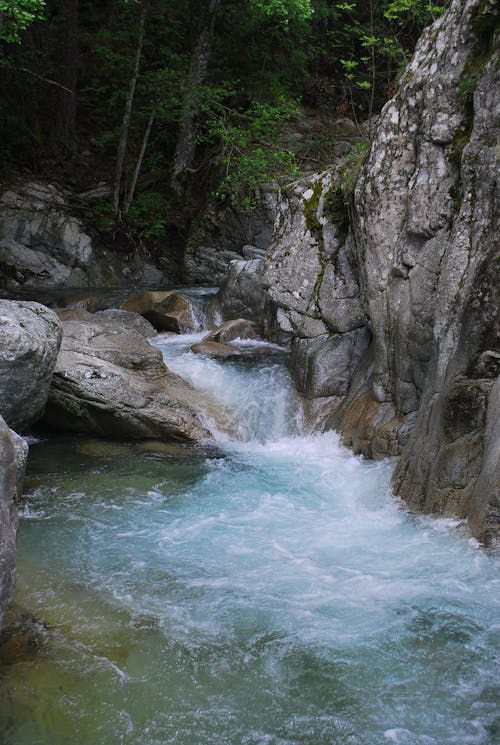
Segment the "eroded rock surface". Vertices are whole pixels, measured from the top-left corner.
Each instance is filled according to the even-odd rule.
[[[22,488],[28,448],[24,440],[9,428],[0,415],[0,627],[1,629],[4,614],[13,596],[16,576],[15,563],[16,539],[18,519],[18,511],[17,504]]]
[[[63,312],[63,339],[55,371],[44,421],[57,429],[130,439],[158,439],[196,442],[211,438],[210,422],[214,420],[219,428],[224,429],[223,413],[215,408],[208,400],[165,366],[161,353],[157,348],[148,343],[141,333],[114,320],[94,316],[84,311],[68,311],[79,314],[77,318],[65,317]]]
[[[49,183],[18,183],[0,195],[0,286],[13,289],[20,286],[42,288],[56,287],[119,286],[130,280],[153,285],[165,280],[165,274],[137,252],[126,257],[120,252],[111,250],[93,238],[80,218],[76,216],[86,209],[94,197],[91,192],[77,196]],[[75,213],[74,202],[78,203],[79,210]]]
[[[61,340],[61,330],[59,321],[55,313],[39,303],[32,302],[0,300],[0,413],[11,427],[21,432],[25,431],[42,416],[48,396],[52,376]]]
[[[470,518],[474,533],[483,538],[492,537],[499,525],[498,381],[500,353],[498,320],[500,276],[498,263],[499,157],[500,120],[497,4],[488,0],[454,0],[441,18],[424,32],[394,98],[383,108],[368,155],[354,189],[357,160],[351,156],[283,191],[278,204],[273,239],[264,259],[259,262],[233,262],[219,300],[223,318],[242,316],[255,320],[271,339],[281,332],[292,337],[291,368],[297,387],[322,415],[314,424],[338,429],[347,444],[368,457],[401,456],[394,478],[394,489],[415,509]]]

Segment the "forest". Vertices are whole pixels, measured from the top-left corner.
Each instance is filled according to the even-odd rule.
[[[53,179],[71,188],[85,189],[102,182],[108,186],[91,217],[99,229],[113,228],[138,239],[161,241],[172,224],[183,232],[210,195],[251,210],[261,183],[296,179],[310,155],[290,146],[289,133],[301,112],[329,119],[350,118],[357,128],[370,121],[395,90],[397,78],[407,64],[420,33],[443,9],[446,0],[354,0],[187,0],[181,3],[171,0],[0,0],[0,158],[3,181],[19,176]],[[318,166],[327,165],[328,137],[319,131],[313,149]],[[371,138],[371,125],[360,130],[360,151]]]

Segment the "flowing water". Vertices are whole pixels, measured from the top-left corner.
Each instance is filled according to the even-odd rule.
[[[0,744],[5,745],[349,745],[463,745],[500,743],[499,702],[500,586],[498,557],[484,552],[456,521],[411,516],[389,493],[391,462],[365,463],[340,446],[335,434],[300,435],[300,415],[279,353],[248,363],[220,363],[190,353],[193,337],[157,338],[170,367],[234,411],[240,438],[197,447],[159,443],[123,444],[79,438],[52,438],[34,443],[19,531],[17,611],[28,619],[31,641],[6,655],[0,669]]]

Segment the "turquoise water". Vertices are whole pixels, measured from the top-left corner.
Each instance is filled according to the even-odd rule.
[[[31,630],[37,644],[0,666],[0,742],[4,745],[116,745],[297,745],[463,745],[500,743],[500,680],[498,663],[500,644],[500,582],[498,557],[482,551],[458,521],[411,516],[388,492],[392,462],[365,463],[341,447],[334,433],[301,436],[301,416],[281,360],[275,354],[250,364],[215,362],[188,352],[193,337],[157,338],[170,366],[233,410],[239,429],[236,441],[219,434],[217,443],[195,448],[183,445],[110,443],[80,438],[43,440],[33,445],[19,534],[19,585],[16,600],[17,611],[39,620]]]

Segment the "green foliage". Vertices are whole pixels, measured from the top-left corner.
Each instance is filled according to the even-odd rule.
[[[160,239],[164,236],[167,225],[166,213],[165,206],[166,206],[165,195],[157,191],[147,190],[139,193],[131,206],[127,217],[141,237],[152,240]]]
[[[270,104],[254,102],[245,112],[232,111],[221,107],[212,113],[205,136],[209,140],[218,144],[219,152],[217,159],[223,176],[215,193],[220,200],[228,200],[234,205],[250,210],[255,207],[261,186],[266,183],[295,178],[300,174],[291,153],[280,147],[280,138],[283,128],[295,109],[289,103]]]
[[[207,76],[196,91],[189,91],[190,100],[196,102],[196,157],[183,206],[186,212],[208,192],[247,208],[254,206],[261,183],[298,178],[299,173],[293,157],[282,141],[296,104],[305,108],[309,120],[316,118],[311,109],[339,116],[351,116],[357,124],[379,109],[392,92],[396,76],[406,62],[421,31],[446,4],[444,0],[225,0],[218,6]],[[0,160],[42,175],[64,174],[84,191],[90,178],[111,183],[125,102],[134,65],[142,3],[136,0],[79,0],[78,37],[77,141],[74,160],[60,168],[56,94],[61,69],[59,32],[63,6],[62,0],[0,0],[0,36],[5,54],[0,81]],[[123,185],[129,187],[151,111],[155,116],[134,199],[126,219],[137,234],[155,239],[165,232],[167,215],[181,211],[168,201],[173,158],[186,100],[194,47],[207,16],[208,0],[149,0],[140,70],[133,104]],[[307,148],[316,136],[318,147],[310,159],[326,165],[330,145],[322,125],[306,135]],[[345,173],[345,191],[349,194],[350,182],[364,155],[360,150]],[[465,76],[458,93],[468,101],[472,93],[473,70]],[[486,21],[478,14],[478,39],[487,46]],[[96,218],[104,228],[112,217],[101,204]],[[45,9],[45,20],[36,23]],[[21,34],[30,25],[29,34]]]
[[[267,15],[279,19],[286,27],[292,19],[292,21],[304,21],[309,19],[313,15],[313,10],[310,0],[251,0],[252,5]]]
[[[20,42],[21,38],[21,32],[25,30],[34,20],[42,16],[45,8],[45,0],[0,0],[0,40],[8,42]]]
[[[350,112],[355,119],[361,120],[378,109],[393,92],[394,81],[405,65],[423,28],[434,20],[447,4],[447,0],[437,0],[433,3],[426,0],[366,0],[354,2],[341,2],[333,0],[314,0],[314,11],[313,28],[316,63],[316,69],[321,69],[322,88],[330,88],[330,107],[342,114]],[[322,21],[314,26],[315,19]]]

